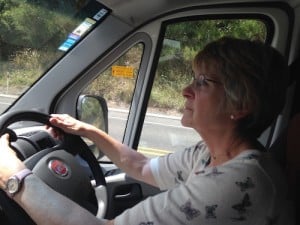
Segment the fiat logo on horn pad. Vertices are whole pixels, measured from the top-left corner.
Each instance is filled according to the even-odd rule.
[[[56,174],[62,177],[64,177],[68,175],[69,174],[69,170],[65,163],[62,162],[62,161],[55,159],[56,160],[51,160],[48,165],[50,170],[54,172]]]

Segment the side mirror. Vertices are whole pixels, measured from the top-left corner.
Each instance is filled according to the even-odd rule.
[[[77,102],[77,118],[82,121],[91,124],[100,129],[108,133],[108,108],[105,99],[99,96],[89,95],[80,95]],[[85,139],[84,139],[97,159],[101,159],[104,155],[101,153],[101,149],[97,149],[96,145]]]
[[[89,95],[80,95],[78,99],[77,106],[77,118],[82,121],[91,124],[107,133],[108,131],[108,109],[107,104],[105,99],[99,96]]]

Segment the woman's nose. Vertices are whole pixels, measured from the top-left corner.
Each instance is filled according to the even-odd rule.
[[[194,96],[194,91],[192,85],[194,84],[189,84],[189,85],[184,88],[183,87],[182,93],[183,97],[188,98],[193,98]]]

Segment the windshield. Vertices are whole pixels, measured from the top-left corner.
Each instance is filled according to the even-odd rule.
[[[38,79],[57,61],[65,54],[69,51],[97,25],[105,18],[109,11],[108,9],[96,1],[56,0],[41,1],[33,0],[27,0],[23,1],[15,0],[0,0],[0,100],[0,113],[6,110],[11,104],[15,100],[22,94]]]

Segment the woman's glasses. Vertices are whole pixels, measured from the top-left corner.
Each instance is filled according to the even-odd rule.
[[[204,75],[199,75],[198,77],[197,75],[197,79],[194,75],[193,80],[193,85],[194,83],[196,87],[204,86],[208,84],[207,82],[211,82],[217,84],[222,84],[222,82],[212,79],[208,78]]]

